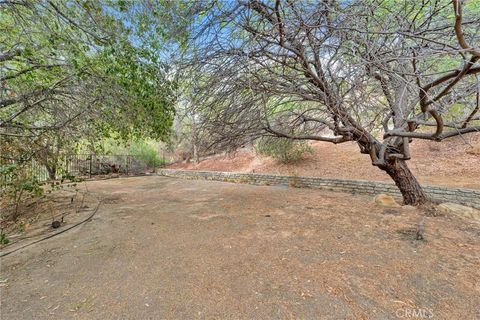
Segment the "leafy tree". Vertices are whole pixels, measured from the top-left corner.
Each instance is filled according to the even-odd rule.
[[[1,1],[0,6],[0,72],[0,132],[2,157],[12,159],[27,159],[39,155],[39,151],[50,145],[51,136],[61,137],[62,146],[86,138],[90,141],[117,133],[118,137],[125,140],[134,137],[148,137],[164,140],[168,139],[174,114],[175,84],[169,79],[167,66],[160,61],[157,50],[152,42],[139,41],[137,37],[146,31],[138,29],[148,21],[141,20],[127,26],[123,23],[119,8],[128,12],[134,8],[136,4],[119,1],[104,2],[90,1],[41,2],[33,1]]]
[[[31,191],[29,186],[38,186],[33,181],[28,185],[24,182],[31,178],[25,165],[32,159],[46,166],[51,179],[58,178],[58,162],[68,153],[73,152],[77,143],[87,141],[92,144],[105,137],[112,136],[122,140],[148,138],[168,140],[173,122],[176,84],[159,54],[159,38],[151,36],[152,21],[149,17],[142,18],[135,14],[138,3],[121,1],[59,1],[8,0],[0,2],[0,168],[3,176],[9,175],[8,182],[0,185],[2,193],[12,196],[16,202],[21,201],[22,195]],[[125,20],[124,16],[135,16],[137,20]]]

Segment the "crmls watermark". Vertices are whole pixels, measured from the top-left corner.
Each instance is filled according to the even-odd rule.
[[[432,309],[426,308],[420,308],[416,309],[408,308],[400,308],[402,309],[397,309],[395,313],[398,318],[413,319],[430,319],[434,317],[434,314]]]

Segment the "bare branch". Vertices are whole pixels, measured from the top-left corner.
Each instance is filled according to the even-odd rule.
[[[475,56],[480,59],[480,50],[470,46],[467,42],[464,36],[462,29],[462,17],[463,19],[462,10],[462,0],[452,0],[455,12],[455,28],[454,26],[456,36],[461,47],[468,52],[474,56]]]

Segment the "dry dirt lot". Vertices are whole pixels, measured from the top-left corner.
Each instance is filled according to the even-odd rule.
[[[104,199],[93,220],[63,234],[2,258],[0,282],[2,319],[403,319],[410,315],[434,319],[480,319],[480,226],[457,218],[446,216],[425,216],[426,241],[415,241],[416,224],[423,215],[421,211],[401,208],[385,209],[371,202],[370,198],[314,190],[201,181],[191,181],[152,176],[89,182],[89,190]]]

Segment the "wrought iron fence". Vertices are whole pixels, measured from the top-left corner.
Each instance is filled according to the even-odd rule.
[[[21,174],[27,178],[34,178],[39,181],[42,182],[54,179],[60,179],[65,176],[71,176],[83,178],[88,178],[93,176],[114,174],[129,175],[138,175],[153,172],[155,168],[164,166],[166,163],[164,159],[156,159],[146,160],[134,155],[109,155],[87,154],[74,154],[72,155],[66,155],[55,161],[44,161],[41,163],[35,159],[31,159],[27,161],[22,161],[4,160],[0,162],[0,167],[4,167],[10,165],[15,165],[22,169]],[[4,173],[0,175],[0,186],[5,185],[10,181],[11,177]]]

